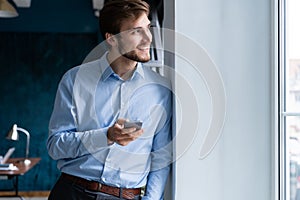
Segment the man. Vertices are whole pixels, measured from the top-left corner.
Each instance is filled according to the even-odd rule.
[[[47,147],[50,156],[57,161],[57,165],[62,174],[50,193],[49,199],[62,200],[85,199],[129,199],[158,200],[162,199],[166,180],[169,172],[169,165],[171,161],[171,119],[172,111],[170,85],[168,81],[142,64],[150,60],[149,50],[152,38],[148,16],[149,12],[149,7],[147,3],[141,0],[117,0],[106,3],[100,13],[100,29],[106,40],[109,50],[99,59],[71,69],[64,75],[59,85],[53,111],[49,125],[49,137],[47,141]],[[142,121],[142,127],[135,126],[126,128],[127,121]],[[146,188],[142,197],[142,188]]]

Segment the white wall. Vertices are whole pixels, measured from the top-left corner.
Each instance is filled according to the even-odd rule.
[[[175,168],[175,200],[193,199],[216,200],[270,200],[272,191],[271,176],[271,145],[272,140],[271,125],[271,33],[271,1],[265,0],[189,0],[185,1],[175,0],[175,31],[185,35],[205,49],[218,68],[223,79],[227,97],[226,107],[227,115],[222,134],[213,151],[203,160],[199,159],[199,154],[212,112],[210,98],[204,81],[200,82],[192,77],[193,70],[189,70],[189,64],[177,56],[175,63],[176,72],[187,78],[196,92],[199,109],[199,116],[200,122],[197,134],[192,143],[182,155],[176,157]],[[175,91],[177,98],[183,101],[189,101],[189,97],[181,91],[177,85]],[[181,103],[177,101],[177,119],[181,113],[180,109]],[[182,141],[176,141],[177,150],[181,149]],[[192,133],[181,133],[177,124],[178,135]]]

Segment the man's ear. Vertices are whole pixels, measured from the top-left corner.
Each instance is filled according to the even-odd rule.
[[[116,38],[114,37],[116,36],[110,33],[105,33],[105,38],[107,43],[111,46],[116,46],[117,42]]]

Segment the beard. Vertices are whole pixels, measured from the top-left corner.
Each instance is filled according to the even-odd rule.
[[[150,56],[149,49],[148,52],[141,52],[139,55],[139,49],[135,50],[129,49],[131,50],[125,50],[127,49],[123,47],[125,46],[119,39],[119,44],[118,49],[119,53],[124,57],[131,60],[144,63],[149,61],[151,57]]]
[[[144,63],[149,61],[150,60],[150,56],[149,52],[146,56],[137,55],[139,54],[134,51],[130,51],[130,52],[123,53],[122,56],[128,59],[135,61]]]

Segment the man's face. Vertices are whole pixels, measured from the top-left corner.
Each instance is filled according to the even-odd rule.
[[[118,45],[118,50],[121,55],[131,60],[133,60],[139,62],[146,62],[150,60],[150,52],[149,54],[150,47],[152,40],[152,35],[150,31],[150,22],[146,14],[142,14],[140,17],[133,21],[131,20],[127,20],[123,22],[120,29],[120,33],[117,37]]]

